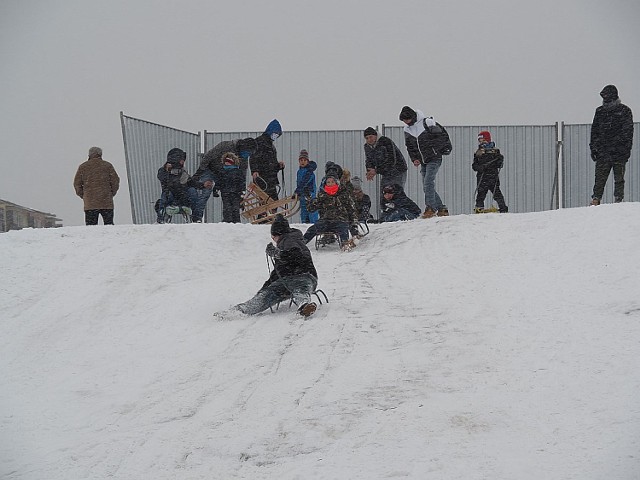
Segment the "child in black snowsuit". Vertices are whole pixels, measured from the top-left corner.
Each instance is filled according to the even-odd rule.
[[[223,166],[220,172],[216,187],[219,188],[223,205],[223,222],[232,223],[240,223],[240,204],[242,195],[246,188],[246,172],[241,168],[239,157],[232,152],[228,152],[222,155]]]
[[[481,131],[478,135],[478,139],[479,147],[475,153],[472,165],[472,169],[477,172],[477,191],[474,213],[480,213],[484,212],[484,202],[488,191],[492,192],[494,198],[498,204],[499,212],[504,213],[508,212],[508,208],[500,188],[499,171],[503,165],[504,158],[499,149],[495,148],[495,143],[491,141],[491,136],[489,131]]]
[[[405,195],[403,188],[398,184],[388,185],[383,187],[383,196],[381,200],[381,209],[380,222],[392,222],[404,220],[412,220],[418,217],[422,212],[419,206]]]

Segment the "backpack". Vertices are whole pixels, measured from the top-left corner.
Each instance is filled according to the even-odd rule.
[[[449,155],[452,151],[452,144],[447,131],[443,126],[436,122],[436,125],[432,127],[428,127],[424,118],[423,123],[425,129],[428,133],[429,143],[435,152],[440,155]]]

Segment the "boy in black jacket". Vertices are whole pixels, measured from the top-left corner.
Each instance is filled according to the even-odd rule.
[[[393,222],[403,220],[412,220],[418,217],[421,213],[420,207],[407,197],[400,185],[387,185],[383,189],[383,196],[381,200],[381,209],[380,222]]]
[[[271,235],[276,247],[271,243],[267,244],[266,252],[274,261],[274,268],[267,280],[253,298],[234,307],[238,311],[250,315],[257,314],[282,301],[291,298],[298,307],[298,314],[307,317],[313,314],[318,306],[310,300],[311,294],[316,290],[318,276],[309,250],[306,245],[300,230],[291,228],[287,220],[279,213],[271,226]]]
[[[481,131],[478,135],[478,139],[479,147],[475,153],[472,165],[472,169],[477,172],[477,193],[475,203],[474,213],[484,213],[484,202],[488,191],[492,192],[494,198],[498,204],[500,214],[508,212],[508,208],[500,188],[499,171],[502,167],[504,158],[499,149],[495,148],[495,143],[491,141],[491,136],[489,131]]]
[[[160,182],[162,191],[160,199],[156,202],[155,207],[157,215],[157,223],[164,223],[164,215],[166,207],[173,205],[181,207],[186,214],[190,215],[194,206],[197,188],[202,188],[202,184],[194,180],[184,168],[186,157],[186,152],[178,148],[172,148],[167,155],[167,160],[163,167],[158,170],[157,177]]]

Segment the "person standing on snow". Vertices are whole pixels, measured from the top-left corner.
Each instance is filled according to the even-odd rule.
[[[250,157],[250,167],[253,180],[256,185],[267,193],[272,200],[278,200],[278,173],[285,168],[285,163],[277,160],[277,151],[274,144],[275,140],[282,135],[282,129],[278,120],[274,119],[268,125],[264,133],[256,138],[257,148],[256,153]],[[262,182],[258,180],[256,184],[257,177],[262,178]]]
[[[479,147],[475,153],[472,165],[472,169],[476,172],[477,180],[477,192],[475,203],[474,213],[484,213],[484,202],[488,191],[492,192],[494,198],[498,204],[500,214],[508,212],[508,208],[500,188],[499,171],[503,165],[504,158],[499,149],[495,148],[495,144],[491,139],[490,131],[481,131],[478,135],[478,141]]]
[[[366,179],[372,182],[377,174],[381,176],[380,184],[381,192],[385,186],[390,185],[397,184],[405,188],[407,176],[407,163],[403,155],[400,150],[391,139],[385,136],[378,136],[378,132],[372,127],[367,127],[364,131],[364,135],[365,141],[364,148],[366,160]]]
[[[76,194],[83,200],[86,225],[97,225],[99,216],[102,216],[104,225],[113,225],[114,213],[114,206],[113,199],[119,188],[119,177],[111,163],[102,159],[102,149],[98,147],[90,147],[88,154],[88,159],[79,166],[73,181]]]
[[[596,109],[592,125],[590,143],[591,157],[595,163],[595,178],[591,205],[600,205],[607,180],[612,169],[614,176],[614,199],[616,203],[622,202],[624,195],[624,178],[627,162],[631,153],[634,130],[632,112],[630,108],[620,102],[617,88],[613,85],[606,85],[600,93],[604,103]]]
[[[309,160],[309,155],[307,149],[302,149],[299,155],[299,169],[297,173],[297,180],[295,194],[299,197],[301,223],[314,223],[318,220],[318,216],[317,212],[309,212],[307,209],[307,198],[312,199],[316,197],[316,178],[314,173],[317,168],[317,162]]]
[[[199,189],[197,198],[193,208],[192,221],[199,224],[202,220],[206,204],[210,196],[219,197],[218,191],[219,189],[215,184],[219,181],[219,176],[224,166],[222,159],[223,155],[230,152],[234,154],[240,158],[240,168],[245,178],[248,167],[249,158],[253,155],[256,150],[257,146],[256,140],[250,137],[242,139],[223,141],[217,144],[203,155],[199,166],[193,176],[194,181],[198,182],[203,184],[203,188]]]
[[[425,117],[424,113],[419,110],[414,110],[408,106],[404,106],[400,113],[399,118],[405,125],[404,130],[406,147],[410,158],[416,167],[420,165],[426,206],[422,218],[430,218],[437,214],[439,216],[448,216],[449,212],[435,189],[435,181],[437,173],[442,163],[442,155],[451,153],[451,144],[445,129],[431,117]]]
[[[298,314],[307,317],[313,314],[317,307],[316,303],[311,302],[311,294],[317,289],[318,276],[309,250],[306,245],[300,230],[290,227],[288,221],[279,213],[271,226],[271,236],[275,246],[271,243],[267,244],[266,253],[273,259],[274,267],[268,279],[257,293],[249,300],[232,308],[248,315],[258,314],[282,301],[292,298],[294,303],[298,306]]]

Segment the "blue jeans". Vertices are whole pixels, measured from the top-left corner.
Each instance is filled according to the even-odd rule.
[[[204,188],[196,191],[195,199],[194,203],[192,207],[192,219],[195,221],[201,221],[203,217],[206,204],[210,197],[213,189],[211,188]],[[208,171],[200,176],[200,181],[204,183],[206,181],[213,181],[215,184],[214,175]]]
[[[425,202],[426,208],[430,207],[435,211],[442,209],[444,205],[439,195],[435,189],[435,181],[436,175],[443,161],[441,160],[432,160],[425,164],[421,164],[421,173],[423,180],[423,187],[425,198]]]
[[[308,273],[291,276],[281,278],[261,289],[249,300],[234,307],[245,314],[252,315],[259,313],[273,306],[282,301],[292,298],[297,307],[310,302],[311,294],[316,290],[317,284],[317,279],[312,275]]]

